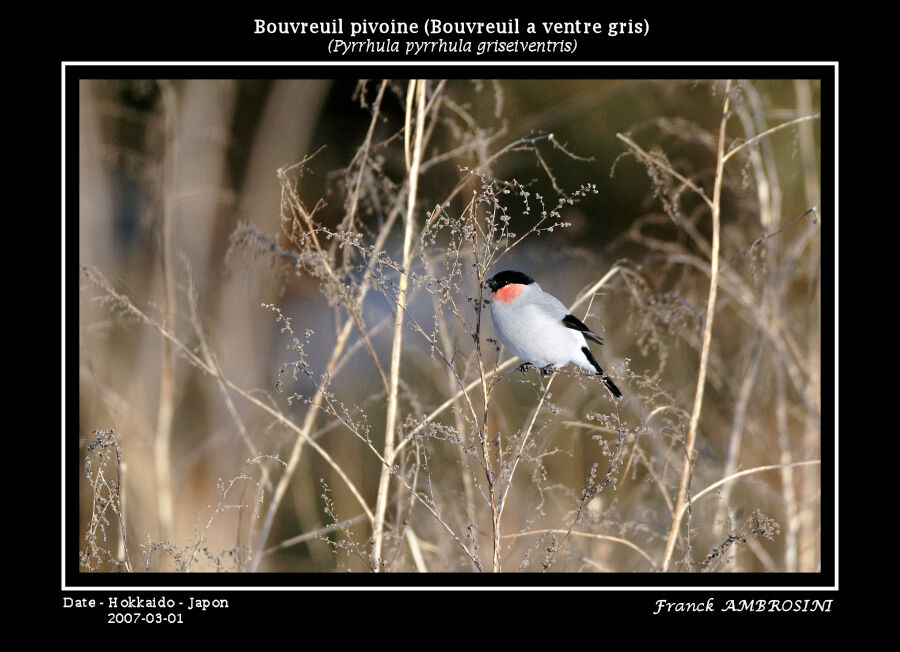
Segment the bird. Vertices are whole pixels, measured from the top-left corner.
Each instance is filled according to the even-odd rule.
[[[623,395],[612,380],[603,370],[589,349],[586,339],[602,345],[604,341],[576,317],[557,298],[541,289],[540,285],[530,276],[520,271],[504,270],[483,282],[491,291],[490,310],[495,329],[501,343],[514,355],[525,362],[519,367],[524,372],[529,365],[539,368],[542,373],[548,373],[570,362],[598,375],[615,399],[621,399]]]

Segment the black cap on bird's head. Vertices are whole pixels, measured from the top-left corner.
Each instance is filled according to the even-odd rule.
[[[535,282],[533,278],[521,272],[510,270],[506,270],[496,274],[484,283],[494,292],[510,284],[516,284],[529,285]]]

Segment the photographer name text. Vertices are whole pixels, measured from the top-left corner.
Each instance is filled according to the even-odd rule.
[[[833,600],[802,599],[790,600],[792,599],[778,600],[774,599],[740,600],[729,599],[725,601],[724,606],[718,608],[714,597],[700,602],[674,602],[663,599],[656,600],[653,615],[669,613],[697,613],[726,612],[822,612],[827,613],[831,611]]]

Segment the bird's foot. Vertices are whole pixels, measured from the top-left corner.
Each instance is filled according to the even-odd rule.
[[[555,368],[553,364],[549,364],[540,368],[540,375],[543,377],[551,374],[555,372]]]
[[[528,369],[532,366],[530,363],[526,362],[519,365],[518,370],[524,374],[527,373]]]

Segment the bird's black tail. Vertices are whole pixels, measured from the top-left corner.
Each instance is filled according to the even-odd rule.
[[[593,356],[589,348],[585,346],[582,350],[590,364],[596,369],[597,373],[602,379],[605,385],[611,393],[616,399],[621,399],[623,395],[613,381],[607,376]]]

